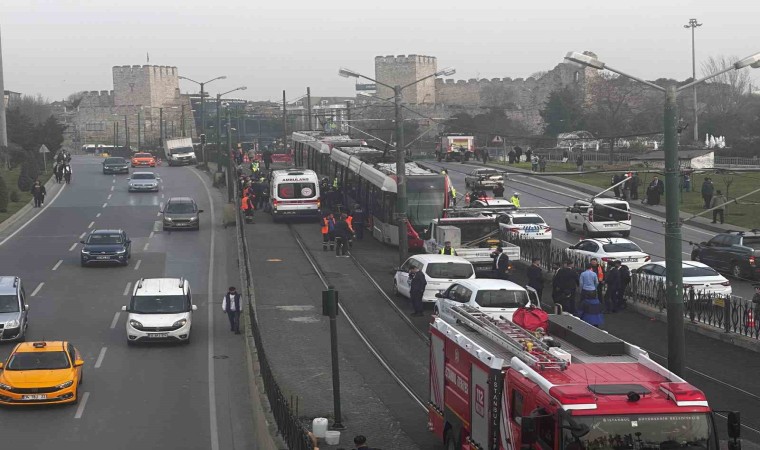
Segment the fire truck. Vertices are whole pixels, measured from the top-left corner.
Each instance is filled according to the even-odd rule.
[[[431,322],[430,371],[429,427],[445,445],[446,450],[613,450],[720,449],[713,413],[704,393],[650,358],[646,352],[568,314],[549,314],[548,330],[539,329],[532,333],[505,318],[492,318],[469,306],[453,306],[452,311],[457,323],[448,323],[437,317]],[[729,450],[741,449],[739,412],[727,412],[728,424]]]
[[[464,163],[475,157],[475,137],[461,134],[452,134],[441,135],[440,140],[436,147],[436,156],[438,161],[444,160],[448,162],[453,160]]]

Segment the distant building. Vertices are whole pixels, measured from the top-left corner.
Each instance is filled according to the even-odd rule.
[[[699,169],[714,168],[715,160],[714,151],[710,150],[680,150],[678,153],[680,169]],[[653,168],[665,168],[665,156],[664,151],[652,151],[630,159],[632,164],[643,163]]]
[[[287,109],[289,121],[289,129],[294,131],[305,130],[339,131],[342,133],[349,133],[348,124],[347,120],[351,109],[356,103],[356,98],[352,97],[325,97],[311,96],[311,116],[308,112],[309,107],[307,98],[303,97],[288,104]],[[311,128],[308,120],[311,119]]]
[[[3,93],[3,98],[4,104],[6,108],[11,108],[21,100],[21,93],[10,91],[5,89]]]

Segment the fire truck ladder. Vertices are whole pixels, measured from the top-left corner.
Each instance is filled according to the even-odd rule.
[[[496,320],[477,309],[466,305],[456,305],[451,307],[451,312],[457,320],[502,346],[513,353],[528,365],[539,370],[548,369],[556,369],[563,370],[567,368],[568,362],[550,353],[547,345],[530,332],[506,319]]]

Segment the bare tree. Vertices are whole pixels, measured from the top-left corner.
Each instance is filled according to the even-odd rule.
[[[732,114],[744,107],[749,99],[747,95],[751,80],[748,70],[731,70],[710,80],[704,87],[700,98],[706,105],[706,112],[723,115]],[[733,65],[739,58],[721,55],[716,57],[711,57],[701,64],[703,76],[707,76],[725,69]]]

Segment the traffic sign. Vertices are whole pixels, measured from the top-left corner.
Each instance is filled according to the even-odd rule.
[[[50,151],[44,144],[40,147],[39,152],[40,153],[44,154],[45,153],[49,153]]]
[[[492,139],[492,143],[503,143],[503,139],[499,136],[495,136],[493,140]]]

